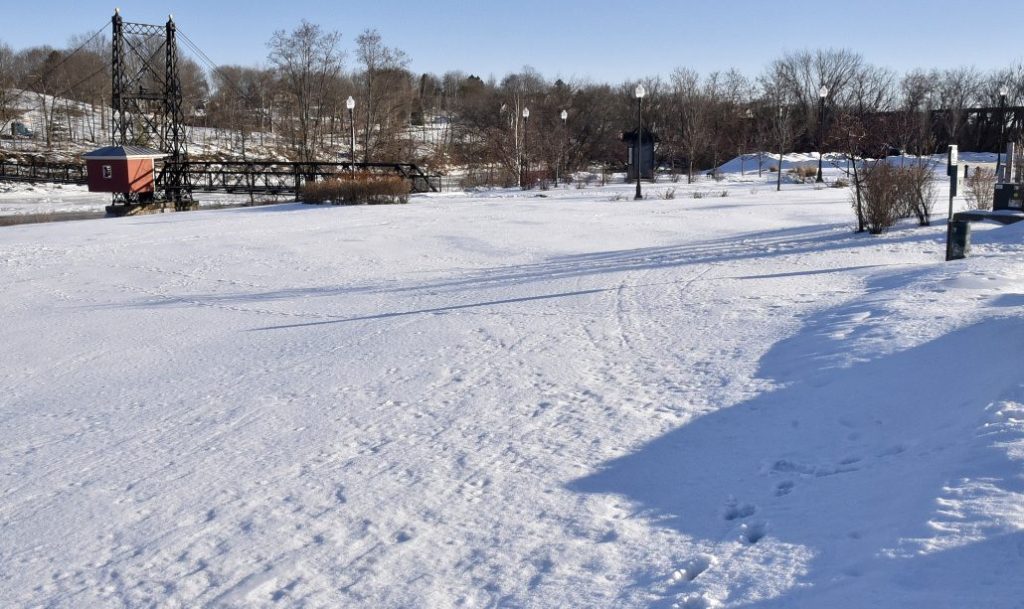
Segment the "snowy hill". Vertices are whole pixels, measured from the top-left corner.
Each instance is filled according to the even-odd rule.
[[[0,228],[0,274],[5,280],[0,341],[0,598],[11,607],[313,607],[904,608],[1024,606],[1024,394],[1018,360],[1024,338],[1024,226],[976,226],[971,258],[943,264],[944,227],[899,226],[881,238],[854,234],[847,190],[790,184],[780,194],[765,180],[644,185],[651,199],[632,202],[632,185],[536,192],[505,191],[416,196],[408,206],[320,207],[293,205]]]
[[[778,167],[780,155],[776,153],[764,152],[758,153],[754,152],[738,156],[720,165],[717,170],[722,173],[757,173],[759,165],[763,173]],[[886,157],[889,163],[896,165],[926,162],[933,166],[937,173],[945,174],[947,162],[946,153],[920,157],[909,155]],[[787,153],[782,156],[781,166],[784,172],[801,167],[817,167],[819,153]],[[967,165],[972,167],[983,166],[994,168],[997,158],[996,153],[963,151],[959,153],[960,166]],[[822,160],[824,168],[835,170],[850,170],[851,162],[847,156],[839,153],[824,153]]]

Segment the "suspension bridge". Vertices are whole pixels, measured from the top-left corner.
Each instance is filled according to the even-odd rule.
[[[191,159],[188,152],[189,139],[182,109],[182,94],[178,71],[179,43],[210,70],[223,74],[220,69],[195,42],[178,29],[171,16],[163,26],[126,22],[117,10],[112,19],[50,69],[54,71],[107,30],[111,31],[111,144],[115,146],[133,145],[139,142],[155,142],[165,158],[155,169],[156,198],[140,198],[136,193],[114,193],[110,212],[120,215],[156,203],[163,205],[170,203],[178,210],[193,209],[193,192],[220,192],[250,194],[299,195],[304,184],[332,178],[343,178],[356,173],[397,176],[408,181],[412,192],[435,192],[440,190],[440,176],[428,174],[414,163],[396,162],[335,162],[329,161],[293,162],[273,160],[217,161]],[[88,184],[86,164],[0,162],[0,180],[8,181]],[[228,77],[224,81],[239,95],[243,95]],[[94,78],[98,71],[85,78]]]

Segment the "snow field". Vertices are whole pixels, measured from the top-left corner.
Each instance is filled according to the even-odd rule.
[[[653,198],[634,203],[630,184],[587,189],[418,196],[407,206],[347,207],[276,206],[6,228],[0,231],[0,275],[5,279],[0,340],[0,598],[6,606],[196,607],[854,607],[1020,606],[1024,552],[1024,427],[1019,365],[1024,278],[1020,227],[975,227],[973,257],[942,264],[944,228],[903,225],[881,238],[853,234],[847,191],[790,185],[781,193],[749,176],[719,183],[644,185]],[[726,197],[690,198],[696,189],[728,190]],[[654,198],[668,186],[679,189],[675,201]]]

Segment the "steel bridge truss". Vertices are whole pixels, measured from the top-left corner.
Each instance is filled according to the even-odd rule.
[[[308,162],[304,163],[265,161],[231,162],[209,161],[191,161],[178,165],[168,161],[158,168],[157,179],[158,186],[166,180],[167,176],[184,173],[195,191],[212,192],[277,194],[299,194],[304,183],[349,176],[354,172],[398,176],[409,181],[412,192],[435,192],[439,190],[436,176],[428,176],[416,164],[395,163]]]
[[[173,202],[176,209],[190,209],[193,205],[188,172],[183,170],[188,161],[187,136],[184,126],[181,85],[178,73],[176,26],[170,17],[164,26],[124,22],[118,10],[112,19],[112,146],[137,145],[153,147],[167,154],[169,172],[165,170],[162,186],[166,200]],[[114,205],[143,203],[137,195],[114,195]]]

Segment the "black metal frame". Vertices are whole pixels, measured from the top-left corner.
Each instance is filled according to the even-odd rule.
[[[314,162],[304,163],[269,161],[230,162],[210,161],[188,161],[184,163],[165,162],[157,165],[156,187],[166,189],[167,180],[171,177],[179,176],[188,181],[190,190],[198,192],[211,192],[285,194],[297,194],[304,182],[333,178],[350,179],[352,172],[399,176],[410,181],[412,192],[439,192],[441,176],[425,174],[416,164],[386,163]],[[45,164],[25,164],[0,162],[0,180],[11,181],[87,184],[86,165]]]
[[[189,209],[194,206],[188,172],[181,169],[188,162],[187,137],[185,132],[180,81],[178,74],[176,27],[171,18],[164,26],[124,22],[119,12],[115,12],[112,21],[112,146],[141,145],[155,147],[168,155],[169,167],[160,186],[164,189],[165,200],[173,203],[176,209]],[[125,194],[114,194],[113,205],[144,203],[138,195]],[[162,67],[158,58],[163,55]]]
[[[437,192],[439,188],[436,177],[425,173],[415,164],[395,163],[307,162],[251,161],[190,161],[183,163],[168,161],[158,167],[156,179],[159,188],[171,175],[184,175],[193,190],[205,192],[225,192],[281,194],[299,194],[304,183],[333,178],[348,179],[353,171],[383,175],[395,175],[410,181],[412,192]]]

